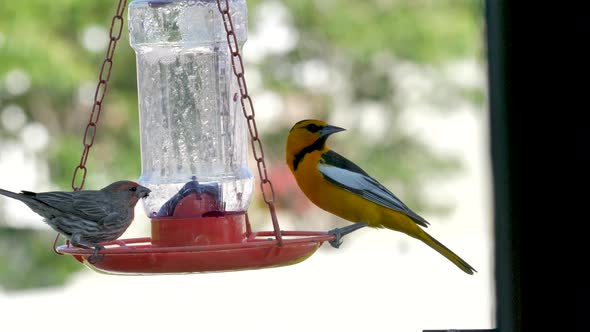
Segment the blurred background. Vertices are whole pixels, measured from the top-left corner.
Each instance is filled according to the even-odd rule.
[[[328,328],[344,331],[420,331],[424,329],[494,328],[492,232],[483,2],[470,0],[248,0],[250,30],[244,49],[248,87],[256,107],[256,117],[277,198],[279,220],[284,230],[325,230],[349,224],[315,207],[301,194],[284,161],[284,142],[292,124],[304,118],[319,118],[349,130],[331,138],[331,147],[355,162],[397,194],[407,205],[431,222],[429,232],[480,271],[472,277],[463,273],[427,246],[404,235],[386,230],[363,229],[346,238],[339,251],[326,245],[306,261],[289,267],[243,272],[158,276],[109,276],[90,271],[71,258],[55,255],[51,248],[55,233],[22,203],[0,197],[0,311],[5,312],[0,326],[14,329],[37,328],[54,331],[65,328],[103,331],[106,326],[153,331],[165,329],[201,328],[210,330],[287,331]],[[0,188],[16,191],[70,190],[71,177],[82,151],[82,136],[92,106],[99,68],[108,44],[109,27],[117,1],[26,0],[0,2]],[[113,71],[95,143],[90,153],[85,189],[98,189],[118,179],[137,179],[141,174],[135,60],[125,29],[114,58]],[[271,230],[268,212],[258,190],[249,211],[255,230]],[[123,237],[149,236],[149,221],[139,205],[135,221]]]

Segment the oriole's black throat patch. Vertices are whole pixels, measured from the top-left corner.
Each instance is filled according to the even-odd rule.
[[[328,137],[329,136],[325,136],[318,139],[312,144],[304,148],[296,154],[295,155],[293,162],[293,170],[297,170],[299,163],[302,161],[306,154],[310,153],[314,151],[321,151],[324,149],[326,141]]]

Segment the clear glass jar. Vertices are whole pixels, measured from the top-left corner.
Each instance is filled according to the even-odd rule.
[[[241,110],[238,86],[233,74],[223,22],[215,0],[133,0],[129,6],[129,23],[130,43],[136,52],[140,118],[142,173],[139,182],[153,191],[144,201],[144,207],[149,217],[172,217],[176,203],[188,194],[209,195],[208,205],[194,208],[194,216],[213,211],[226,212],[238,212],[247,210],[251,200],[254,178],[247,165],[248,142],[245,120]],[[247,9],[245,0],[230,0],[230,9],[238,42],[242,48],[247,36]]]

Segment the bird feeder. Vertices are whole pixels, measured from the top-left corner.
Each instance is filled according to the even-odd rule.
[[[151,237],[118,240],[105,244],[100,261],[88,263],[93,251],[62,244],[56,249],[59,253],[72,255],[79,261],[97,270],[108,273],[183,273],[253,269],[288,265],[303,261],[317,250],[323,242],[336,238],[325,232],[295,231],[281,231],[274,210],[272,185],[266,174],[266,168],[255,122],[252,102],[247,90],[240,50],[247,38],[247,9],[245,0],[133,0],[129,6],[129,40],[136,53],[140,120],[142,171],[139,183],[153,191],[144,201],[144,209],[151,221]],[[255,179],[247,164],[248,141],[252,147],[260,177],[260,186],[271,215],[273,231],[253,232],[246,213],[252,198]],[[113,53],[110,46],[106,58]]]

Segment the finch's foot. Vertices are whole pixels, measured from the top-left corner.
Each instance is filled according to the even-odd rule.
[[[88,257],[87,261],[92,264],[97,264],[95,263],[99,262],[104,259],[104,255],[99,255],[99,252],[104,249],[104,246],[98,245],[96,245],[94,249],[94,251],[92,255]]]
[[[103,246],[96,244],[96,245],[83,242],[82,242],[80,238],[81,238],[80,234],[75,234],[71,236],[71,242],[74,246],[85,249],[94,249],[94,251],[92,255],[87,258],[87,261],[92,264],[94,264],[104,259],[104,255],[99,255],[99,251],[105,248]]]
[[[351,225],[345,227],[332,229],[333,230],[328,231],[328,234],[333,235],[335,235],[335,239],[330,241],[329,242],[330,245],[335,248],[339,248],[342,243],[342,238],[346,235],[355,231],[359,229],[367,226],[367,223],[363,222],[358,222]]]

